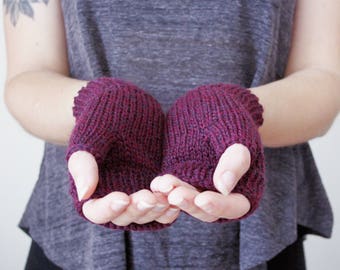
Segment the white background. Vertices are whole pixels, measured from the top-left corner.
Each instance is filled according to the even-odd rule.
[[[43,146],[43,142],[37,139],[25,132],[8,112],[3,101],[3,89],[5,73],[6,69],[5,64],[5,52],[3,31],[0,28],[0,91],[1,95],[0,110],[0,194],[1,201],[0,206],[0,268],[14,270],[19,269],[23,269],[29,246],[30,240],[17,226],[18,223],[38,176],[39,168],[42,156]],[[308,269],[313,270],[331,270],[340,269],[340,216],[339,218],[340,210],[340,164],[339,160],[340,148],[340,118],[339,116],[326,136],[311,141],[312,149],[319,169],[332,204],[335,215],[335,224],[332,238],[328,240],[319,237],[309,236],[306,242],[306,253]],[[2,22],[2,6],[0,3],[0,22]]]

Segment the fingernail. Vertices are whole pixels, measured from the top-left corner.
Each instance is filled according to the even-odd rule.
[[[170,208],[166,211],[165,215],[169,217],[171,217],[178,213],[179,210],[174,208]]]
[[[159,176],[155,177],[151,182],[150,187],[152,191],[159,191],[158,188],[157,182],[159,181],[158,178],[159,180]]]
[[[129,204],[129,202],[128,201],[120,200],[115,200],[114,203],[111,204],[111,209],[115,211],[119,211],[121,210]]]
[[[185,201],[183,197],[170,197],[172,198],[168,198],[170,204],[181,207],[185,207],[187,206],[187,202]]]
[[[173,186],[168,184],[169,183],[164,183],[166,182],[162,183],[162,181],[159,185],[159,191],[166,193],[170,192],[173,188]]]
[[[224,194],[228,194],[231,192],[235,185],[237,180],[235,174],[230,171],[226,171],[222,176],[221,183],[219,188],[222,193]]]
[[[83,200],[83,199],[89,188],[87,185],[81,184],[83,185],[79,184],[81,185],[76,185],[76,187],[78,198],[79,201]]]
[[[137,209],[141,210],[145,210],[153,208],[155,205],[150,204],[144,201],[139,201],[137,204]]]
[[[206,204],[207,204],[207,201],[203,199],[197,197],[194,202],[195,202],[195,203],[197,206],[202,207]]]
[[[195,201],[195,204],[199,207],[203,209],[204,211],[208,212],[212,212],[212,207],[211,203],[208,200],[204,199],[200,199],[202,198],[198,199],[198,197]]]
[[[205,211],[210,213],[213,212],[214,209],[213,208],[212,204],[205,200],[198,200],[194,202],[196,203],[195,204],[199,207]]]
[[[158,212],[162,212],[167,206],[162,204],[156,204],[155,208],[154,206],[154,211]]]

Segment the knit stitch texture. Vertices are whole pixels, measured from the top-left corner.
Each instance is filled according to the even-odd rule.
[[[250,168],[240,180],[232,192],[240,193],[247,197],[251,204],[251,209],[243,218],[249,215],[257,208],[264,189],[264,155],[262,143],[257,129],[263,122],[262,114],[264,108],[258,103],[258,98],[247,89],[235,84],[218,83],[199,86],[189,91],[175,102],[167,114],[162,174],[172,174],[196,187],[201,190],[216,190],[213,181],[213,173],[223,152],[231,145],[237,143],[243,144],[249,149],[251,156]],[[224,222],[230,220],[220,218],[217,222]]]
[[[164,121],[165,117],[159,104],[153,97],[132,83],[114,78],[102,77],[90,82],[80,90],[74,101],[73,113],[76,119],[76,123],[70,138],[66,156],[67,161],[74,152],[81,150],[91,153],[97,161],[99,172],[99,184],[90,199],[102,197],[114,191],[119,191],[130,194],[143,189],[149,189],[150,183],[160,170],[162,158],[162,144]],[[114,229],[118,228],[128,230],[144,230],[159,229],[167,226],[155,221],[141,225],[134,223],[127,226],[117,226],[110,222],[102,225]],[[82,206],[86,200],[78,201],[74,180],[69,172],[70,184],[70,191],[77,211],[83,218]]]

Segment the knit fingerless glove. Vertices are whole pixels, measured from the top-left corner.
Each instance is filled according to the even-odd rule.
[[[142,189],[149,189],[150,183],[160,170],[162,158],[162,144],[164,120],[165,117],[158,102],[154,98],[132,83],[114,78],[102,77],[90,82],[80,90],[74,101],[73,113],[76,119],[76,123],[71,135],[66,155],[67,162],[74,152],[81,150],[91,153],[97,161],[99,172],[99,182],[96,190],[91,198],[100,198],[114,191],[119,191],[130,194]],[[114,229],[119,228],[129,230],[149,230],[161,228],[166,226],[156,222],[152,222],[141,225],[133,223],[125,227],[117,226],[110,222],[102,225]],[[78,201],[75,183],[69,172],[70,184],[70,191],[76,209],[81,216],[85,218],[82,212],[82,206],[86,200]]]
[[[198,86],[187,93],[176,101],[167,114],[164,153],[162,169],[162,174],[172,174],[196,187],[201,190],[216,190],[213,181],[213,174],[221,156],[227,148],[233,144],[238,143],[245,145],[249,149],[251,156],[251,167],[238,183],[232,192],[240,193],[247,197],[251,204],[251,209],[243,218],[249,215],[257,208],[264,189],[264,155],[263,148],[257,128],[262,125],[263,121],[262,115],[263,109],[256,96],[252,94],[250,90],[234,84],[219,83]],[[222,222],[229,221],[223,218]]]

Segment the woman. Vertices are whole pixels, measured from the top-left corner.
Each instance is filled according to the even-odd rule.
[[[293,250],[299,249],[301,240],[298,236],[298,229],[330,237],[332,222],[331,210],[308,145],[309,139],[326,134],[340,107],[339,46],[339,19],[336,12],[340,5],[339,1],[298,0],[294,1],[266,0],[262,1],[175,1],[168,2],[132,1],[45,1],[39,3],[4,1],[9,10],[5,22],[8,62],[6,93],[6,103],[10,111],[28,132],[46,141],[44,157],[39,178],[20,225],[42,249],[47,258],[64,269],[178,268],[183,269],[278,269],[276,262],[282,263],[293,242]],[[146,224],[153,220],[163,224],[175,222],[166,229],[153,232],[140,232],[113,230],[87,222],[76,214],[68,190],[68,169],[74,179],[79,199],[88,199],[95,190],[98,180],[98,173],[95,159],[86,152],[76,152],[67,164],[64,159],[66,147],[76,124],[71,111],[79,89],[100,76],[123,78],[132,82],[151,93],[167,112],[177,99],[190,89],[200,85],[222,81],[235,83],[248,88],[257,96],[264,109],[263,124],[258,130],[265,148],[266,186],[260,206],[251,216],[238,222],[220,224],[212,222],[219,218],[237,219],[245,215],[250,207],[248,199],[230,192],[251,165],[249,150],[240,144],[227,148],[216,166],[215,193],[201,192],[174,176],[168,174],[151,182],[152,191],[141,190],[129,195],[119,192],[113,192],[101,198],[87,202],[82,209],[86,218],[95,223],[113,222],[116,226],[126,226],[132,223]],[[292,261],[298,269],[303,269],[303,253]],[[229,171],[229,181],[223,182],[222,173]],[[157,213],[156,203],[165,206]],[[20,13],[32,16],[34,20],[24,17]],[[119,205],[121,206],[113,210],[110,205]],[[283,264],[283,269],[294,269]]]

